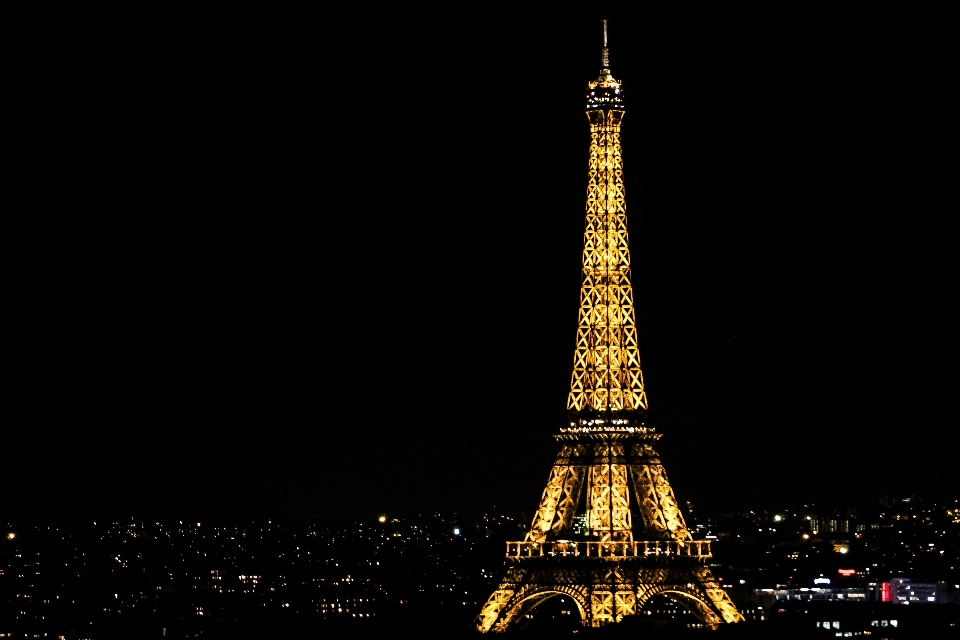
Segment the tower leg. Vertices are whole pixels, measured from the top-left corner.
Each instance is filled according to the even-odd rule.
[[[503,588],[507,585],[500,585],[500,588],[494,591],[485,604],[476,622],[478,630],[484,633],[491,631],[504,631],[506,626],[506,621],[499,620],[504,612],[504,608],[514,595],[514,590],[511,588]]]
[[[614,594],[609,590],[601,588],[591,591],[590,601],[591,607],[591,626],[596,627],[602,626],[614,621]]]
[[[743,617],[739,612],[729,596],[712,574],[709,568],[703,567],[698,573],[699,582],[710,602],[720,615],[723,622],[729,623],[745,621]]]

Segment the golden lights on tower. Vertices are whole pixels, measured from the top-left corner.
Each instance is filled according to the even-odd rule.
[[[554,436],[561,447],[525,540],[507,542],[507,573],[483,607],[476,621],[479,631],[502,631],[546,599],[560,594],[572,598],[585,626],[601,626],[638,613],[653,596],[663,594],[686,608],[708,627],[744,620],[706,563],[712,556],[710,540],[693,540],[654,446],[661,436],[642,422],[648,406],[640,364],[627,228],[621,135],[625,105],[622,84],[611,75],[605,20],[601,74],[587,86],[586,111],[590,127],[585,225],[579,312],[573,370],[567,404],[571,421]]]
[[[630,265],[621,141],[621,125],[624,114],[623,92],[620,84],[610,73],[604,22],[603,67],[598,78],[588,84],[586,99],[590,133],[585,227],[579,312],[573,370],[567,408],[574,412],[644,411],[648,407],[640,362]]]

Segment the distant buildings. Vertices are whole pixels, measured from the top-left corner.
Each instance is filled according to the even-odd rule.
[[[100,635],[123,626],[183,637],[201,633],[245,631],[248,625],[394,625],[426,611],[442,613],[435,626],[468,624],[502,570],[503,543],[527,528],[530,518],[501,514],[467,518],[434,514],[414,518],[335,522],[252,520],[236,522],[122,520],[73,523],[57,526],[0,521],[0,638],[56,637],[81,628]],[[960,629],[960,502],[933,504],[912,499],[839,510],[803,508],[716,514],[697,510],[691,525],[697,536],[714,541],[711,567],[749,622],[771,630],[767,637],[793,637],[783,630],[808,629],[808,637],[871,633],[873,637],[933,637],[937,629]],[[669,618],[681,626],[693,623],[686,611],[661,602],[642,618]],[[828,533],[812,527],[834,519],[839,531]],[[848,533],[841,532],[841,520],[849,520]]]
[[[770,606],[774,603],[791,601],[806,602],[887,602],[904,605],[909,604],[937,604],[960,603],[959,594],[949,592],[947,583],[943,582],[927,583],[915,582],[907,578],[895,578],[888,582],[870,583],[862,587],[816,587],[755,589],[754,592],[765,606]]]
[[[907,578],[895,578],[886,583],[882,583],[879,587],[881,601],[887,601],[897,604],[928,604],[935,603],[939,604],[953,602],[960,603],[960,599],[955,596],[960,594],[948,594],[946,582],[927,583],[915,582]]]
[[[764,606],[768,607],[778,602],[798,601],[803,602],[863,602],[879,600],[871,587],[852,588],[804,587],[779,589],[768,588],[755,590]]]

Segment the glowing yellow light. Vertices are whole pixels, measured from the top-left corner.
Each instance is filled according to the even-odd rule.
[[[810,538],[810,535],[805,533],[802,535],[802,539],[807,540]]]
[[[385,515],[381,515],[380,517],[379,515],[378,521],[381,523],[385,523],[387,519]]]
[[[599,627],[639,613],[646,599],[663,588],[680,589],[699,606],[694,613],[703,625],[712,628],[744,619],[706,563],[690,564],[694,559],[711,557],[709,540],[693,540],[654,447],[660,436],[642,425],[648,405],[641,370],[627,228],[621,125],[624,113],[619,83],[611,76],[604,49],[604,66],[597,80],[588,84],[587,108],[590,136],[579,314],[573,368],[567,401],[570,426],[557,435],[560,450],[524,541],[506,541],[507,575],[482,607],[475,624],[481,633],[505,631],[544,597],[554,593],[572,597],[584,626]],[[582,563],[610,561],[609,570],[586,569]],[[593,541],[571,541],[571,535],[588,535]]]
[[[8,539],[12,540],[16,538],[16,534],[14,532],[10,532],[7,536]]]

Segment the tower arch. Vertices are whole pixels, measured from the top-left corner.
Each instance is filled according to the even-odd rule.
[[[537,606],[554,597],[565,596],[570,598],[576,605],[582,624],[587,625],[589,612],[587,590],[567,585],[529,585],[515,594],[514,603],[501,617],[495,629],[497,631],[503,631],[518,619],[534,610]]]
[[[711,628],[715,628],[725,621],[713,610],[708,596],[693,585],[688,586],[666,585],[657,585],[644,590],[643,595],[638,595],[637,602],[637,611],[641,612],[651,601],[655,597],[661,595],[682,606],[695,615],[705,625]]]

